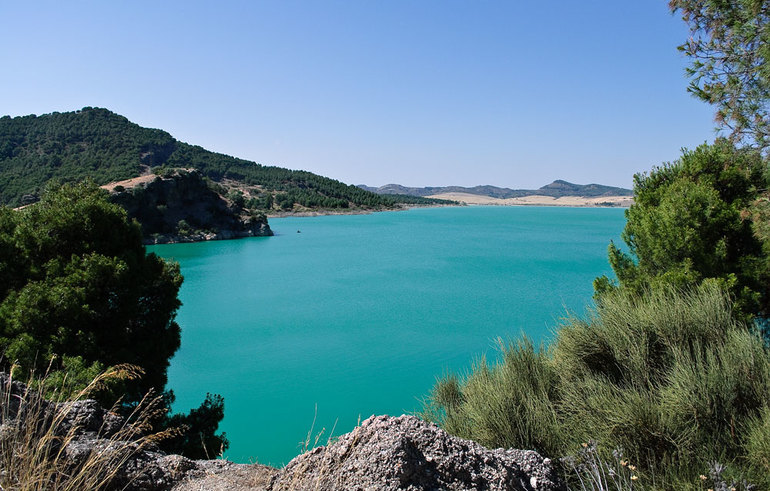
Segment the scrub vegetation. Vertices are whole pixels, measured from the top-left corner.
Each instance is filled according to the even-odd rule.
[[[536,348],[526,339],[504,345],[498,362],[490,363],[482,359],[465,376],[449,376],[439,381],[430,395],[425,416],[440,423],[448,432],[479,442],[491,448],[532,448],[550,457],[578,456],[584,443],[593,445],[603,460],[611,460],[612,451],[620,452],[635,469],[634,475],[648,486],[656,482],[664,489],[698,487],[711,462],[725,462],[730,476],[768,486],[767,445],[759,444],[767,434],[770,393],[770,361],[765,344],[758,332],[735,318],[728,295],[712,280],[686,292],[672,288],[639,295],[621,290],[604,295],[599,305],[584,318],[567,319],[550,348]]]
[[[85,490],[104,489],[113,484],[120,469],[136,454],[163,438],[162,434],[151,434],[152,422],[163,412],[159,397],[144,398],[135,406],[126,419],[118,422],[116,427],[103,426],[96,431],[97,437],[101,439],[98,448],[83,448],[80,439],[86,425],[76,403],[117,382],[133,379],[139,372],[136,367],[120,365],[98,374],[85,386],[72,393],[72,383],[52,379],[46,376],[24,378],[26,385],[21,384],[4,374],[0,383],[0,420],[3,424],[0,437],[0,488],[6,490]]]
[[[609,261],[617,278],[600,277],[595,280],[595,306],[584,315],[572,315],[562,323],[549,347],[536,347],[525,339],[501,344],[500,358],[492,362],[480,358],[465,375],[450,374],[439,380],[425,401],[424,415],[452,433],[495,447],[533,448],[550,457],[560,458],[571,486],[584,489],[770,489],[770,358],[768,324],[770,313],[770,264],[768,140],[768,8],[765,2],[735,0],[730,2],[672,1],[669,6],[689,23],[693,37],[680,48],[692,58],[690,92],[717,106],[717,121],[730,131],[729,137],[684,153],[680,159],[634,177],[635,202],[626,212],[627,224],[622,236],[625,245],[609,245]]]

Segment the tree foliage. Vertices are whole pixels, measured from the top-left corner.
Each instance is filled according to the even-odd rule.
[[[36,199],[48,181],[76,182],[89,177],[99,185],[139,176],[143,166],[156,167],[160,173],[163,168],[193,168],[212,181],[234,180],[248,186],[258,187],[272,198],[251,203],[266,210],[273,206],[273,196],[280,200],[278,209],[291,209],[296,205],[308,208],[346,208],[353,207],[374,209],[392,207],[398,199],[380,195],[305,171],[296,171],[274,166],[269,166],[205,150],[201,147],[178,141],[165,131],[141,127],[106,109],[86,107],[80,111],[11,118],[7,116],[0,118],[0,203],[16,206]]]
[[[180,330],[174,319],[179,303],[177,295],[182,279],[177,265],[166,262],[153,254],[145,254],[138,224],[127,222],[124,210],[107,201],[105,192],[94,185],[85,183],[51,188],[40,202],[17,212],[5,208],[0,214],[0,279],[0,346],[4,347],[6,364],[15,362],[26,368],[44,370],[52,356],[79,356],[87,363],[99,362],[108,366],[120,363],[129,363],[143,367],[147,373],[137,390],[162,389],[165,385],[168,360],[179,347]]]
[[[680,288],[694,286],[709,278],[715,279],[734,296],[737,313],[744,316],[765,315],[770,311],[770,293],[767,288],[770,277],[770,263],[762,242],[755,233],[750,208],[767,182],[762,159],[756,152],[737,149],[724,139],[712,145],[702,145],[694,151],[685,151],[679,161],[653,169],[650,173],[637,174],[634,179],[635,202],[626,212],[627,222],[622,237],[627,247],[627,252],[614,244],[609,245],[609,259],[620,285],[639,294],[668,285]],[[606,276],[595,280],[595,288],[600,294],[614,286]]]
[[[96,373],[107,367],[126,363],[142,367],[145,376],[119,386],[120,394],[105,394],[106,402],[112,403],[119,395],[127,406],[135,405],[150,389],[160,394],[166,387],[168,362],[180,345],[180,329],[174,319],[180,304],[177,296],[182,280],[178,265],[145,252],[138,223],[127,221],[125,210],[107,200],[107,193],[92,183],[86,182],[73,185],[53,186],[44,193],[40,202],[18,211],[0,207],[0,345],[2,370],[18,369],[43,373],[53,370],[52,379],[61,380],[65,373],[70,385],[85,384]],[[223,415],[223,401],[213,395],[189,415],[176,415],[172,421],[195,431],[199,449],[201,444],[200,432],[206,435],[207,450],[216,453],[227,444],[225,437],[213,434]],[[194,453],[194,443],[180,448]],[[162,420],[157,423],[163,428],[168,425]]]
[[[77,182],[89,177],[99,184],[138,176],[142,164],[151,164],[166,157],[173,148],[174,140],[165,132],[140,127],[129,122],[126,118],[102,109],[87,107],[80,111],[65,113],[54,113],[38,117],[34,115],[12,118],[5,116],[0,119],[0,203],[15,206],[34,200],[40,195],[49,181],[66,182]]]
[[[764,0],[670,0],[669,5],[673,12],[681,12],[683,19],[690,27],[691,37],[678,48],[693,60],[687,72],[692,79],[688,90],[698,98],[716,106],[716,121],[731,130],[731,136],[734,141],[752,141],[761,148],[766,149],[770,143],[770,32],[770,3]]]
[[[490,364],[482,359],[464,378],[451,375],[439,381],[427,399],[425,415],[453,434],[478,441],[490,448],[532,448],[551,458],[573,455],[587,442],[595,441],[608,462],[612,451],[621,451],[638,468],[639,482],[657,489],[703,489],[698,474],[705,474],[710,462],[718,461],[730,465],[730,471],[750,479],[761,487],[770,485],[767,438],[770,433],[770,355],[761,337],[750,327],[735,321],[729,297],[715,281],[708,281],[689,291],[680,291],[671,287],[641,297],[625,289],[610,292],[587,318],[570,318],[561,326],[550,349],[536,349],[527,341],[506,345],[499,363]]]
[[[224,399],[221,395],[207,393],[205,400],[198,409],[193,409],[187,414],[174,414],[162,422],[162,429],[181,428],[185,430],[162,442],[163,450],[170,453],[181,454],[192,459],[213,459],[220,455],[230,446],[225,433],[216,434],[219,422],[224,418]],[[169,402],[173,402],[173,393],[169,393]]]

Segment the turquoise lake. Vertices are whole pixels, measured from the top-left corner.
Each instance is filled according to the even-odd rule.
[[[180,294],[183,304],[176,318],[182,328],[182,346],[170,363],[169,386],[176,394],[175,412],[199,406],[208,391],[225,396],[225,418],[221,426],[232,443],[225,456],[234,461],[283,465],[300,452],[308,433],[324,430],[320,443],[351,430],[357,422],[375,414],[398,415],[419,410],[421,398],[426,395],[437,378],[448,371],[464,371],[482,354],[495,358],[497,337],[509,339],[524,333],[537,342],[547,342],[568,310],[582,314],[591,302],[593,278],[612,272],[606,259],[609,240],[618,241],[625,221],[622,209],[535,207],[448,207],[358,215],[269,219],[275,237],[154,246],[149,250],[179,262],[185,279]]]

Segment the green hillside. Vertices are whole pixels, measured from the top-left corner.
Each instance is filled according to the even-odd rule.
[[[209,151],[202,148],[175,140],[169,133],[156,129],[144,128],[106,109],[86,107],[79,111],[15,117],[3,116],[0,120],[0,204],[16,206],[36,201],[48,181],[73,182],[89,178],[100,184],[136,177],[150,169],[162,174],[164,169],[179,168],[193,168],[212,181],[218,182],[229,198],[241,202],[249,209],[267,211],[286,211],[308,209],[380,209],[391,208],[404,201],[396,197],[383,196],[305,171],[296,171],[257,163]]]

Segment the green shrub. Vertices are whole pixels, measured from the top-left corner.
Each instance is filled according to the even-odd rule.
[[[160,394],[165,390],[169,360],[180,344],[180,329],[174,318],[180,304],[177,295],[182,280],[178,265],[164,261],[144,248],[138,223],[127,221],[125,210],[108,201],[106,192],[91,182],[49,187],[40,202],[18,212],[0,206],[0,369],[7,371],[46,373],[53,386],[64,384],[70,392],[81,390],[101,369],[129,362],[143,367],[146,376],[117,382],[94,396],[108,407],[120,399],[123,412],[131,411],[151,389]],[[207,435],[204,452],[214,455],[227,443],[224,437],[212,436],[223,416],[221,399],[213,397],[188,416],[175,416],[175,422]],[[165,424],[165,415],[158,415],[157,426]]]
[[[470,373],[462,381],[455,376],[450,375],[439,381],[430,397],[431,405],[426,415],[429,419],[441,419],[448,431],[491,447],[507,447],[534,448],[547,454],[561,448],[555,409],[552,402],[556,397],[556,375],[542,347],[536,351],[531,342],[525,339],[507,346],[500,342],[503,362],[490,367],[483,358],[476,363]]]
[[[760,415],[748,420],[745,430],[746,434],[746,456],[749,463],[758,473],[762,473],[766,475],[770,475],[770,407],[764,407]]]
[[[611,242],[609,249],[609,259],[620,287],[640,293],[672,285],[680,288],[696,286],[705,280],[718,281],[733,297],[737,317],[747,320],[755,316],[766,317],[770,314],[770,298],[766,286],[770,277],[770,264],[767,260],[767,244],[763,244],[761,213],[756,207],[760,191],[768,188],[767,163],[758,152],[739,148],[721,138],[711,145],[704,144],[692,151],[685,150],[679,160],[634,176],[634,203],[626,212],[627,221],[622,237],[627,247],[624,251]],[[596,279],[594,285],[598,295],[615,288],[615,282],[604,276]],[[753,215],[758,228],[751,219]]]
[[[619,448],[639,468],[640,476],[656,475],[670,483],[695,483],[711,462],[726,462],[729,475],[766,479],[770,446],[767,408],[770,404],[770,354],[759,334],[734,319],[729,298],[716,282],[706,282],[693,290],[659,289],[642,296],[622,290],[606,294],[596,309],[583,319],[572,317],[566,320],[549,351],[535,349],[525,340],[506,347],[500,363],[489,365],[483,358],[462,378],[450,375],[438,382],[427,401],[425,416],[437,421],[448,431],[492,447],[533,448],[550,457],[573,455],[587,442],[595,441],[608,458],[611,451]]]

